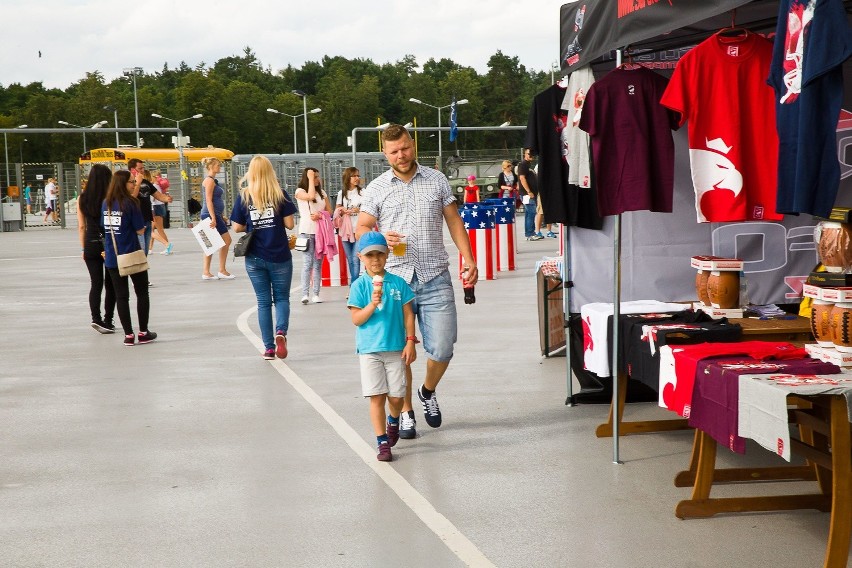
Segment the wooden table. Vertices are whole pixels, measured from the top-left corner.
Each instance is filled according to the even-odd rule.
[[[631,421],[623,422],[623,415],[626,396],[628,377],[619,371],[618,376],[618,387],[613,394],[607,421],[597,426],[595,433],[597,437],[611,437],[613,433],[613,408],[616,408],[615,418],[618,422],[619,435],[625,435],[666,431],[689,429],[686,419],[674,419]],[[740,324],[743,330],[743,340],[754,341],[775,341],[808,342],[813,340],[809,319],[798,316],[794,319],[788,320],[764,320],[749,318],[728,319],[732,323]]]
[[[694,480],[691,499],[678,502],[674,514],[679,518],[705,518],[721,513],[807,509],[830,511],[830,528],[823,568],[839,568],[847,566],[852,530],[852,439],[845,398],[840,395],[819,395],[805,397],[793,396],[787,397],[799,407],[789,411],[790,422],[799,426],[800,440],[791,440],[791,451],[807,458],[807,465],[753,468],[715,469],[717,442],[700,430],[696,431],[690,469],[676,474],[675,486],[683,486]],[[816,480],[819,493],[750,497],[710,498],[713,483],[732,481],[741,482],[760,482],[790,479]]]

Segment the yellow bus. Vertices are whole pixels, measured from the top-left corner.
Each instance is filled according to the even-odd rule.
[[[232,198],[230,190],[233,152],[226,149],[211,147],[202,148],[192,147],[182,149],[185,161],[186,196],[182,191],[179,151],[175,148],[154,148],[121,147],[117,148],[98,148],[89,150],[79,157],[80,176],[85,179],[93,164],[102,164],[114,171],[127,168],[128,161],[135,158],[143,161],[147,170],[159,170],[170,182],[169,192],[175,200],[170,206],[172,223],[178,222],[178,226],[191,222],[194,217],[185,212],[185,205],[190,197],[201,202],[201,184],[205,175],[201,162],[204,157],[217,157],[223,165],[218,178],[225,191],[226,209],[230,210]]]

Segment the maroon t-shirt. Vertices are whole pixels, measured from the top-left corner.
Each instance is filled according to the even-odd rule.
[[[786,360],[760,360],[748,357],[706,359],[699,362],[697,367],[690,414],[688,420],[690,426],[700,429],[710,435],[718,442],[741,454],[745,452],[745,440],[738,435],[738,376],[746,374],[773,374],[778,373],[799,375],[822,374],[837,374],[841,370],[836,365],[809,358]]]
[[[645,210],[656,212],[672,212],[674,168],[674,144],[671,132],[679,127],[679,114],[658,104],[669,82],[666,78],[644,67],[633,69],[617,68],[593,84],[586,97],[579,126],[591,136],[594,168],[598,190],[597,196],[599,213],[603,216],[619,214],[626,211]]]

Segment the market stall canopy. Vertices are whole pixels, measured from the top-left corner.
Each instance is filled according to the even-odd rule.
[[[560,64],[563,72],[569,72],[591,63],[614,59],[613,50],[629,46],[634,53],[655,52],[698,44],[721,28],[734,25],[760,33],[774,32],[776,26],[779,7],[777,0],[583,0],[562,5],[560,11]],[[848,6],[851,2],[843,2]]]

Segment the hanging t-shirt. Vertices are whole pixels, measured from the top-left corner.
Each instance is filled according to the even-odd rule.
[[[852,53],[852,31],[847,22],[844,4],[841,0],[782,0],[779,4],[780,10],[768,83],[775,89],[779,148],[777,210],[784,213],[807,213],[828,218],[835,201],[840,179],[840,170],[837,154],[836,127],[843,99],[843,83],[841,65]]]
[[[297,208],[292,199],[283,189],[287,199],[278,208],[266,207],[262,210],[258,210],[253,204],[246,207],[242,199],[242,195],[238,192],[230,217],[234,223],[246,226],[246,230],[255,232],[250,244],[248,253],[269,262],[285,262],[292,259],[289,242],[284,224],[284,218],[293,215],[297,212]]]
[[[602,228],[602,220],[597,210],[597,199],[592,179],[588,188],[583,188],[569,183],[568,145],[565,137],[570,131],[572,114],[561,108],[566,95],[566,89],[556,84],[535,96],[530,110],[526,133],[525,146],[530,148],[538,158],[539,175],[538,187],[545,223],[557,223],[598,230]]]
[[[563,138],[567,155],[568,171],[568,184],[577,186],[582,189],[589,189],[592,185],[590,145],[589,135],[578,127],[586,96],[591,86],[594,82],[594,77],[591,68],[587,66],[574,72],[570,75],[561,108],[568,114],[568,122],[563,131]]]
[[[776,212],[778,146],[772,90],[765,83],[772,54],[772,42],[749,32],[744,39],[712,36],[684,55],[677,65],[662,100],[662,104],[681,114],[680,124],[689,121],[689,148],[698,222],[717,222],[782,219],[783,215]]]
[[[598,210],[601,215],[616,215],[627,211],[646,210],[656,212],[672,212],[674,169],[674,145],[671,130],[679,128],[677,115],[658,104],[668,83],[664,77],[643,67],[633,69],[617,68],[593,84],[587,93],[579,126],[590,135],[597,191]]]

